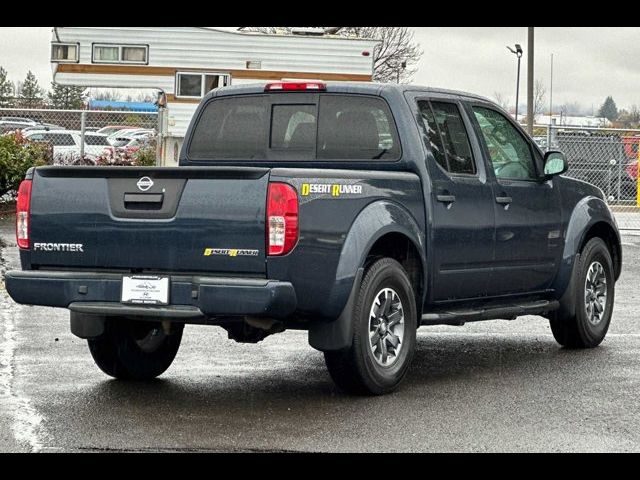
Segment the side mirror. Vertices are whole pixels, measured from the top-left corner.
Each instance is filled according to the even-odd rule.
[[[568,169],[568,164],[564,154],[558,151],[547,151],[544,157],[544,173],[547,178],[565,173]]]

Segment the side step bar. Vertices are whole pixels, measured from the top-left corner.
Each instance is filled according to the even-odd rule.
[[[540,300],[529,302],[521,302],[514,305],[504,306],[487,306],[474,309],[465,308],[457,309],[436,310],[421,316],[421,325],[463,325],[467,322],[499,319],[512,320],[519,316],[528,315],[540,315],[555,310],[559,308],[559,303],[556,299],[551,301],[545,300]]]

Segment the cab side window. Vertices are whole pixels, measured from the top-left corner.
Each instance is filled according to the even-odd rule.
[[[472,175],[476,174],[476,169],[467,132],[457,104],[447,102],[435,102],[419,101],[418,105],[427,135],[427,139],[436,162],[446,171],[452,174]]]
[[[498,179],[525,180],[536,180],[537,176],[534,161],[529,143],[525,139],[517,129],[512,125],[510,121],[497,111],[487,108],[474,106],[473,110],[483,135],[490,157],[495,174]]]

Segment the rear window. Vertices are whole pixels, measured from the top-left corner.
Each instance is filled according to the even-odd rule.
[[[293,94],[266,95],[214,99],[206,106],[195,126],[188,152],[189,158],[196,160],[221,159],[254,160],[311,160],[315,158],[325,160],[394,160],[400,157],[400,149],[396,128],[387,104],[381,98],[350,95],[320,95],[309,101]]]
[[[275,149],[291,149],[314,150],[316,143],[316,104],[308,105],[302,104],[286,105],[278,104],[272,106],[272,113],[270,143],[270,148]]]
[[[55,146],[76,146],[75,142],[73,138],[70,134],[47,133],[43,135],[45,141],[50,142]]]
[[[355,159],[359,160],[378,159],[397,159],[399,155],[399,147],[395,130],[390,112],[385,102],[380,98],[360,96],[329,95],[321,98],[320,105],[317,159]]]
[[[86,135],[85,133],[85,142],[87,145],[96,146],[106,146],[110,145],[108,141],[107,140],[106,136],[96,135]]]
[[[113,139],[111,143],[111,145],[117,147],[121,147],[127,145],[133,139],[129,138],[124,138],[118,137],[114,139]]]
[[[265,137],[268,120],[266,95],[217,99],[209,103],[200,117],[193,134],[189,149],[189,157],[196,159],[264,159],[266,152],[266,144]]]

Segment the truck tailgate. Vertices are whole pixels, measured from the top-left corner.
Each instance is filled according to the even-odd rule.
[[[31,203],[31,263],[33,267],[51,267],[105,269],[125,269],[130,271],[227,272],[265,275],[265,207],[269,177],[269,168],[219,167],[191,167],[169,168],[137,167],[43,167],[35,170]]]

